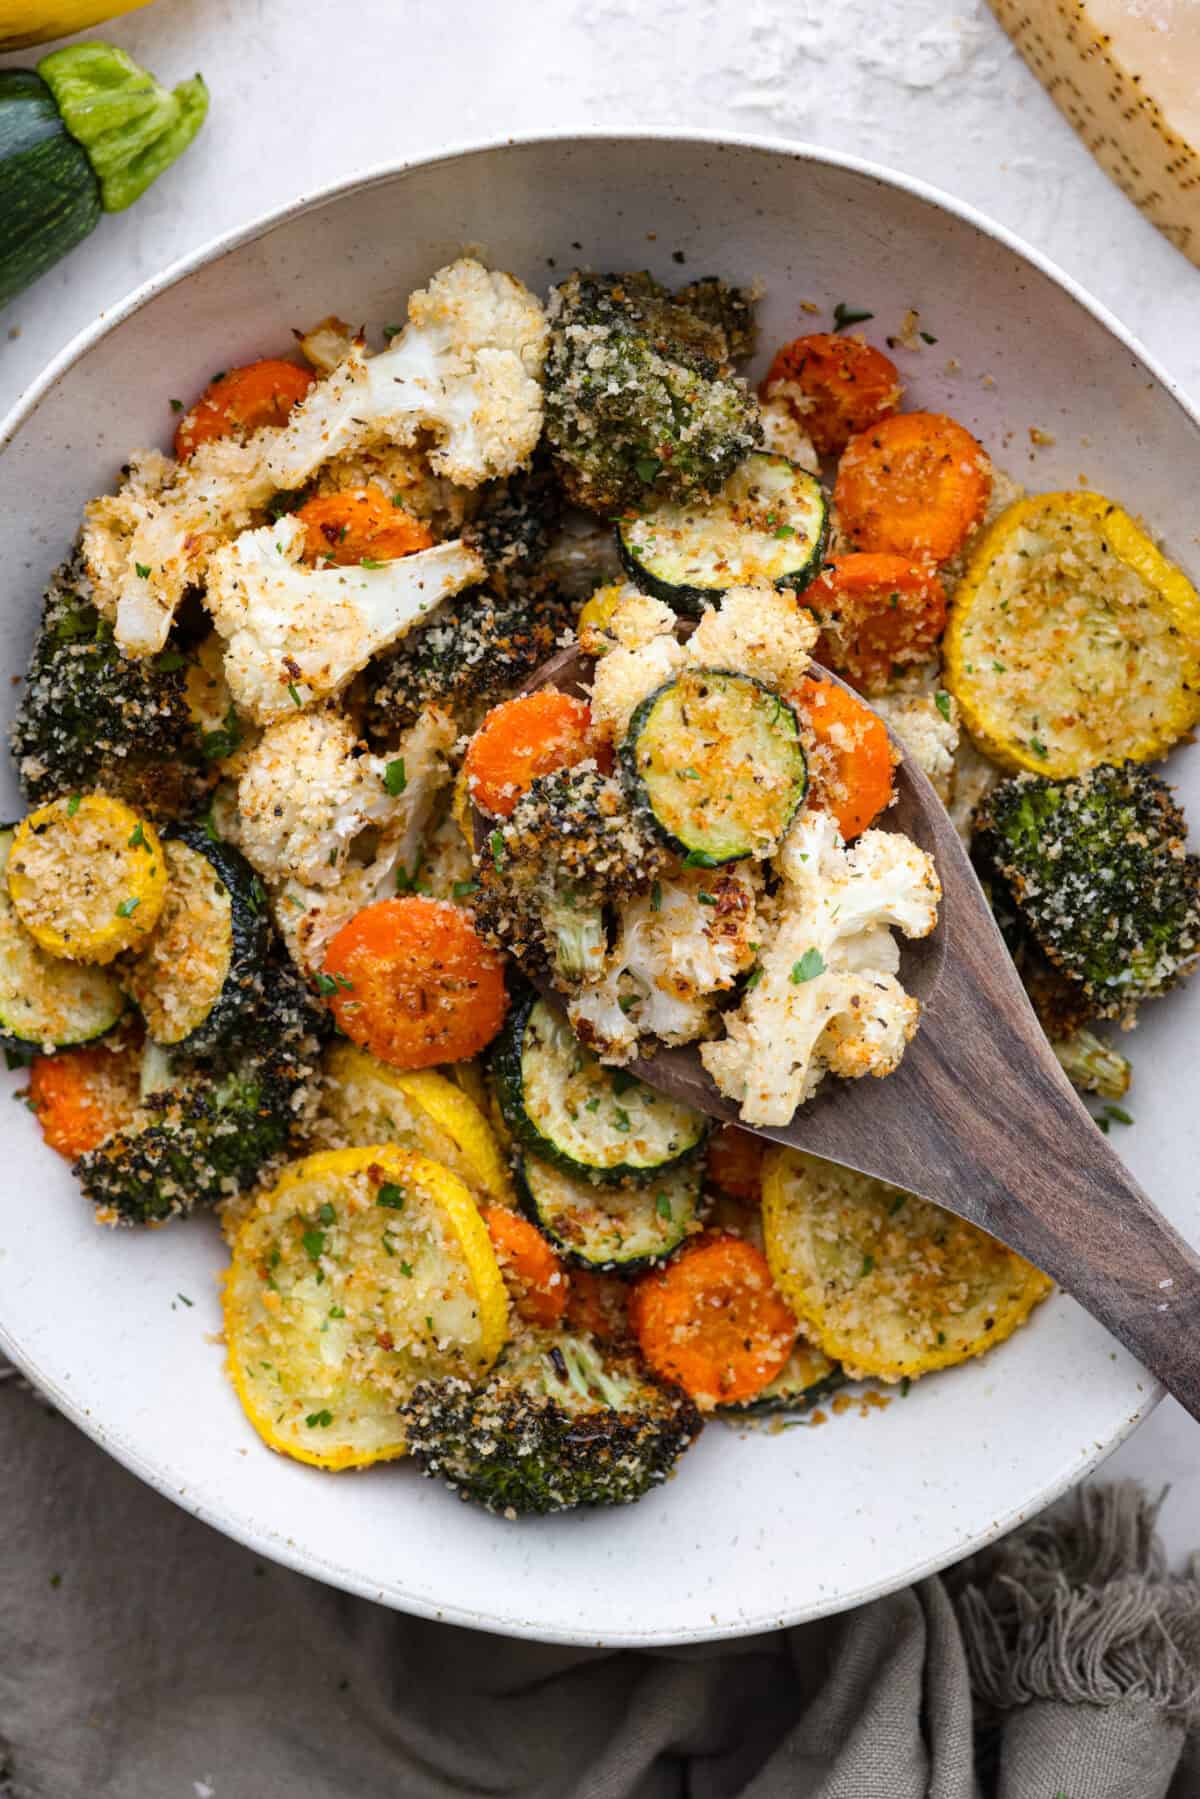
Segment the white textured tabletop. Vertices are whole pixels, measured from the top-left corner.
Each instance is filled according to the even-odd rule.
[[[372,164],[431,152],[448,142],[570,128],[660,125],[773,134],[860,154],[936,183],[1019,232],[1106,302],[1192,395],[1200,400],[1200,273],[1163,241],[1097,169],[1005,39],[981,0],[752,0],[437,0],[355,0],[352,7],[321,0],[158,0],[157,4],[103,30],[170,83],[200,68],[213,90],[210,124],[184,160],[130,213],[105,219],[91,239],[0,318],[0,414],[73,334],[142,280],[209,239],[307,191]],[[1108,1463],[1105,1473],[1138,1475],[1152,1491],[1171,1483],[1162,1523],[1173,1551],[1196,1547],[1200,1499],[1200,1430],[1169,1400]]]

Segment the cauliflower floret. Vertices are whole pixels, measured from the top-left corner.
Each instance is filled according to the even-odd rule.
[[[943,804],[949,804],[954,782],[955,754],[959,742],[958,708],[952,696],[943,692],[938,695],[900,692],[873,696],[871,704],[897,736],[929,779]]]
[[[637,896],[620,910],[618,941],[607,957],[601,980],[584,986],[567,1008],[579,1036],[606,1061],[623,1062],[633,1058],[641,1039],[652,1038],[669,1045],[690,1042],[705,1034],[712,1022],[714,995],[729,989],[754,961],[760,876],[753,864],[713,871],[687,870],[674,879],[657,882],[648,894]]]
[[[596,667],[590,704],[593,726],[616,744],[624,737],[633,713],[640,703],[688,663],[685,651],[668,626],[666,632],[655,635],[631,648],[617,647],[606,654]]]
[[[736,1012],[724,1015],[725,1039],[700,1046],[701,1061],[724,1095],[738,1103],[744,1123],[777,1127],[789,1123],[798,1105],[812,1096],[826,1070],[847,1077],[891,1074],[918,1025],[919,1005],[898,982],[899,951],[890,927],[897,927],[910,937],[926,936],[936,923],[940,884],[931,858],[903,835],[869,830],[848,850],[827,814],[804,813],[790,831],[778,861],[784,879],[775,934],[759,958],[760,976]]]
[[[344,858],[340,818],[335,818],[320,788],[311,795],[314,811],[325,817],[328,849],[336,851],[342,865],[336,885],[307,884],[297,877],[278,879],[283,860],[277,856],[270,873],[259,867],[271,890],[276,921],[294,961],[308,972],[320,972],[329,941],[343,924],[366,904],[410,889],[415,883],[424,839],[453,775],[447,758],[457,736],[456,727],[446,715],[431,708],[399,741],[389,761],[403,763],[405,782],[402,792],[387,796],[386,811],[372,799],[373,817],[365,821],[361,835],[349,838]],[[296,783],[290,795],[299,834],[303,834],[304,797]],[[246,844],[243,822],[243,848],[253,865],[260,848]],[[298,837],[295,847],[317,855],[320,844],[303,845]]]
[[[342,878],[353,841],[368,827],[387,824],[397,803],[388,785],[389,759],[368,754],[347,717],[324,711],[302,714],[270,726],[248,758],[238,786],[241,843],[244,853],[267,882],[294,879],[310,887],[335,887]]]
[[[718,608],[706,612],[686,645],[688,660],[697,666],[737,671],[754,677],[785,694],[795,689],[809,666],[810,654],[820,633],[811,612],[801,605],[796,595],[765,584],[729,589]]]
[[[764,448],[767,452],[783,456],[802,469],[815,475],[819,473],[819,458],[810,438],[798,422],[793,407],[780,398],[775,397],[760,402],[760,414],[763,431]]]
[[[530,458],[542,425],[542,394],[539,378],[548,340],[541,304],[518,282],[466,258],[443,269],[409,301],[409,323],[383,354],[372,357],[356,342],[327,377],[316,382],[282,426],[262,428],[243,445],[228,438],[202,444],[161,493],[147,501],[123,494],[90,507],[82,544],[101,608],[116,620],[116,641],[131,654],[151,654],[162,648],[185,585],[202,580],[208,558],[218,543],[246,526],[277,490],[304,488],[324,463],[384,445],[408,446],[429,433],[428,461],[435,472],[466,488],[512,472]]]
[[[263,725],[285,717],[295,709],[336,694],[376,653],[400,639],[412,625],[446,597],[483,578],[483,563],[477,552],[456,540],[369,568],[352,566],[313,569],[302,562],[305,528],[294,516],[243,535],[217,551],[210,563],[207,603],[218,630],[227,641],[224,676],[239,707]]]

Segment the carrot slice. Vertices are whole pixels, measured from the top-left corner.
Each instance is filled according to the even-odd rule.
[[[187,460],[202,443],[232,435],[247,436],[263,426],[283,424],[294,405],[305,397],[316,376],[313,371],[280,359],[268,358],[227,371],[214,379],[176,427],[175,450],[178,460]]]
[[[470,794],[478,808],[500,818],[510,816],[520,795],[541,775],[576,764],[597,752],[592,736],[590,711],[585,702],[547,687],[538,692],[499,704],[488,713],[468,747],[464,765]]]
[[[432,546],[434,538],[425,524],[393,503],[380,487],[372,483],[364,487],[311,498],[294,515],[306,530],[305,556],[309,563],[351,565],[367,560],[389,561]]]
[[[760,1200],[764,1143],[759,1136],[727,1123],[710,1136],[706,1149],[706,1172],[708,1180],[724,1193],[747,1203],[756,1203]]]
[[[823,625],[817,657],[866,691],[883,691],[899,666],[927,661],[946,628],[947,600],[941,579],[931,563],[888,553],[858,553],[832,559],[802,597]]]
[[[567,1272],[547,1241],[531,1223],[504,1206],[490,1204],[481,1210],[501,1271],[518,1315],[534,1327],[550,1329],[561,1323],[567,1304],[569,1282]]]
[[[783,400],[821,455],[839,454],[853,435],[896,413],[903,391],[895,364],[885,355],[859,338],[817,332],[796,339],[778,350],[760,390],[763,400]]]
[[[140,1061],[137,1052],[129,1047],[118,1050],[97,1046],[35,1057],[30,1070],[29,1100],[48,1146],[70,1160],[98,1146],[131,1119],[138,1105]]]
[[[480,940],[465,910],[450,903],[416,895],[376,902],[360,910],[334,936],[325,955],[323,989],[331,988],[330,1007],[345,1034],[383,1061],[400,1068],[414,1069],[471,1058],[487,1045],[501,1028],[507,1007],[503,958]]]
[[[701,1239],[680,1253],[667,1267],[638,1281],[631,1300],[633,1323],[643,1357],[656,1373],[683,1388],[703,1410],[751,1399],[774,1379],[787,1362],[798,1333],[797,1321],[775,1287],[765,1256],[747,1240],[719,1233]]]
[[[858,837],[891,802],[896,757],[883,722],[861,700],[832,682],[805,677],[792,699],[801,717],[809,763],[808,804],[832,814],[845,841]]]
[[[984,449],[968,430],[943,414],[915,412],[889,418],[851,439],[841,459],[835,487],[835,501],[840,527],[857,549],[944,560],[954,555],[984,516],[991,491],[991,467]]]
[[[571,1271],[566,1308],[566,1321],[571,1330],[590,1333],[603,1341],[622,1344],[628,1342],[630,1335],[629,1301],[631,1289],[628,1282],[619,1276],[576,1268]]]

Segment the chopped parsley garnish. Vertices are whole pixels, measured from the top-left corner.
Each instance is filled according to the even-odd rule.
[[[404,327],[400,325],[392,324],[386,324],[383,328],[383,337],[389,342],[403,331]]]
[[[379,1188],[376,1200],[376,1205],[387,1209],[402,1210],[405,1203],[405,1195],[403,1190],[397,1183],[385,1182]]]
[[[360,560],[360,566],[367,570],[376,570],[386,565],[383,560],[363,556]]]
[[[129,839],[127,847],[133,848],[138,847],[149,849],[145,835],[143,824],[139,819]]]
[[[1133,1116],[1124,1108],[1114,1104],[1107,1104],[1104,1108],[1104,1115],[1107,1120],[1126,1126],[1131,1126],[1134,1122]]]
[[[826,965],[820,951],[815,948],[810,948],[804,952],[803,956],[793,964],[790,977],[792,984],[803,984],[815,978],[825,971]]]
[[[638,458],[635,464],[636,472],[640,481],[647,485],[653,484],[659,474],[661,465],[657,458],[649,457]]]
[[[384,785],[388,794],[394,797],[403,794],[407,786],[407,777],[404,757],[400,757],[392,760],[387,763],[384,774]]]
[[[324,1225],[332,1225],[336,1220],[336,1212],[334,1206],[329,1202],[323,1202],[318,1211],[318,1221]]]
[[[840,300],[833,309],[834,331],[839,332],[854,324],[865,322],[874,318],[873,312],[854,307]]]
[[[300,708],[304,705],[298,689],[294,682],[289,682],[287,690],[290,697],[295,707]]]
[[[659,1193],[656,1197],[656,1209],[658,1216],[667,1221],[672,1221],[673,1215],[670,1200],[666,1193]]]
[[[697,781],[701,778],[698,772],[692,767],[688,766],[680,769],[678,774],[678,778],[693,781]]]
[[[328,1409],[322,1410],[306,1415],[305,1421],[307,1428],[328,1428],[333,1422],[333,1415]]]
[[[489,846],[495,867],[499,869],[503,866],[504,852],[504,842],[502,832],[494,829],[489,838]]]
[[[68,818],[73,818],[78,811],[81,803],[81,796],[77,793],[71,796],[67,803],[66,814]]]
[[[869,1253],[864,1255],[861,1271],[861,1276],[864,1277],[868,1275],[873,1271],[875,1264],[873,1255]]]
[[[927,331],[921,330],[919,333],[920,338],[928,345],[934,345],[938,342],[938,338]]]
[[[718,902],[714,895],[706,891],[700,891],[697,895],[698,904],[708,907],[716,907]]]
[[[324,1252],[326,1241],[325,1233],[320,1230],[310,1228],[302,1234],[302,1245],[308,1258],[314,1263],[318,1261]]]
[[[794,527],[784,524],[775,529],[773,534],[776,539],[785,539],[795,535]]]
[[[617,1128],[623,1133],[628,1133],[632,1128],[632,1122],[627,1112],[622,1107],[614,1106],[614,1118]]]
[[[457,899],[465,898],[479,890],[479,883],[472,879],[455,882],[452,887],[453,896]]]
[[[344,1308],[337,1305],[330,1306],[328,1317],[332,1319],[344,1319],[346,1315]]]
[[[661,911],[662,905],[662,887],[661,882],[656,880],[653,884],[651,890],[651,908],[653,912],[657,913]]]
[[[1044,758],[1048,756],[1048,751],[1045,745],[1037,738],[1031,736],[1029,740],[1029,746],[1037,756]]]
[[[240,746],[242,739],[240,722],[235,708],[231,705],[227,711],[220,727],[204,733],[201,738],[201,753],[207,761],[222,760],[232,755]]]
[[[403,1277],[412,1279],[413,1271],[412,1265],[407,1260],[401,1259],[400,1264],[400,1272]]]
[[[169,403],[172,410],[177,413],[181,413],[184,409],[184,405],[183,401],[177,398],[170,398]]]
[[[684,866],[712,869],[720,866],[719,861],[708,852],[696,849],[688,852],[684,860]]]
[[[745,990],[748,992],[754,990],[763,978],[764,971],[761,965],[755,965],[748,977],[745,983]]]
[[[888,1216],[895,1216],[905,1204],[908,1196],[903,1193],[899,1193],[892,1202],[890,1206]]]
[[[119,903],[116,909],[117,916],[124,918],[129,918],[140,904],[140,896],[133,896]]]
[[[135,562],[135,570],[139,578],[146,579],[150,576],[151,572],[150,566]]]
[[[951,715],[951,701],[949,693],[940,689],[935,695],[935,705],[940,715],[949,723]]]
[[[184,1305],[190,1308],[195,1304],[192,1299],[179,1291],[176,1296]]]

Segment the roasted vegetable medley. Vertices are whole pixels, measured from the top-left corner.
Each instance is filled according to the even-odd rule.
[[[767,1142],[825,1082],[892,1073],[920,1021],[904,982],[903,943],[936,929],[941,886],[931,858],[888,822],[900,745],[924,768],[959,824],[1036,1011],[1071,1078],[1119,1120],[1132,1069],[1108,1031],[1183,980],[1200,956],[1200,865],[1157,761],[1200,720],[1200,599],[1140,523],[1094,492],[1020,495],[962,423],[904,403],[917,343],[889,355],[843,324],[778,347],[755,389],[756,311],[749,293],[712,277],[672,290],[648,274],[569,273],[542,301],[515,279],[465,258],[439,271],[375,345],[334,317],[296,333],[299,349],[221,372],[174,421],[173,449],[135,452],[117,490],[88,505],[78,544],[50,581],[10,740],[29,814],[0,830],[0,1029],[38,1125],[102,1223],[148,1226],[215,1211],[231,1253],[223,1293],[229,1374],[249,1420],[270,1447],[324,1470],[401,1458],[503,1516],[632,1502],[667,1479],[706,1421],[807,1413],[851,1380],[906,1383],[990,1350],[1029,1317],[1049,1281],[980,1230],[907,1193]],[[688,1043],[748,1130],[712,1121],[640,1080],[637,1059]],[[524,689],[535,668],[578,641],[587,679]]]

